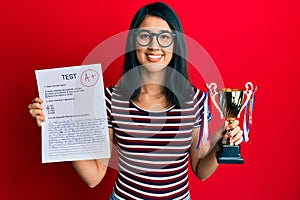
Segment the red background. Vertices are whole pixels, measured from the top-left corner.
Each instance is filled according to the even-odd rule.
[[[182,21],[185,34],[193,38],[205,48],[219,68],[226,86],[242,87],[246,81],[251,81],[259,86],[251,134],[251,142],[242,144],[242,153],[245,160],[245,165],[221,165],[214,175],[204,182],[199,181],[192,173],[190,177],[191,197],[197,199],[300,199],[300,173],[299,146],[300,132],[298,114],[300,110],[298,85],[300,61],[299,57],[300,35],[299,4],[297,0],[257,0],[247,1],[195,0],[187,1],[167,0],[177,13]],[[110,169],[102,183],[94,189],[90,189],[82,182],[69,163],[41,164],[41,143],[40,130],[28,114],[27,105],[37,94],[37,90],[34,69],[80,65],[92,49],[111,36],[127,29],[134,14],[141,6],[152,1],[118,0],[112,1],[90,0],[82,1],[76,0],[68,1],[11,0],[1,2],[0,11],[0,36],[1,94],[1,134],[0,147],[1,157],[0,172],[1,190],[0,199],[108,199],[116,174],[116,170]],[[116,71],[121,71],[122,59],[117,59],[104,74],[106,85],[113,84],[117,79]],[[205,83],[197,81],[197,85],[201,86]]]

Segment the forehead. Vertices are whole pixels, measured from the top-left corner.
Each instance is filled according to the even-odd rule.
[[[147,15],[140,25],[139,28],[141,28],[149,30],[153,32],[157,32],[163,30],[167,30],[171,31],[171,29],[167,22],[161,18],[154,16]]]

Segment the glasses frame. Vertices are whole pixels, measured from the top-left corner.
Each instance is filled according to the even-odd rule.
[[[143,30],[145,29],[141,30],[135,31],[136,41],[137,44],[143,47],[149,46],[152,42],[153,41],[153,37],[156,36],[157,43],[158,43],[160,47],[165,48],[169,47],[174,43],[176,35],[175,33],[168,31],[164,30],[166,31],[162,31],[159,33],[155,33],[148,31],[150,30]],[[160,42],[159,41],[159,36],[164,33],[168,33],[172,35],[172,40],[170,44],[165,46],[163,44],[162,46]],[[139,33],[142,33],[140,32],[144,32],[149,34],[150,35],[150,39],[148,44],[142,44],[138,42],[137,37]]]

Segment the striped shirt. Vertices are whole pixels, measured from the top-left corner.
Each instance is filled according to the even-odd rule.
[[[118,177],[114,186],[114,195],[119,199],[183,199],[189,196],[188,167],[189,150],[192,140],[192,129],[199,126],[203,113],[203,103],[204,95],[200,90],[195,88],[194,96],[192,101],[184,103],[180,108],[176,106],[171,107],[163,111],[147,111],[140,108],[129,100],[123,100],[115,87],[108,87],[105,92],[109,127],[114,129],[115,138],[118,149]]]

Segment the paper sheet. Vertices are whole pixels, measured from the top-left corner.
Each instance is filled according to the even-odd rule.
[[[93,65],[87,65],[68,67],[40,70],[35,71],[38,87],[40,97],[44,100],[43,107],[46,120],[42,125],[42,163],[80,160],[97,159],[110,157],[110,144],[109,140],[104,90],[102,73],[100,64]]]

